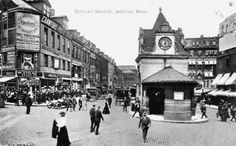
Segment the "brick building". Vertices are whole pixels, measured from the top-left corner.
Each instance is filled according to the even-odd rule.
[[[216,75],[216,66],[217,62],[216,59],[218,54],[219,48],[219,38],[217,37],[206,37],[202,36],[198,38],[186,38],[186,43],[185,48],[189,55],[190,56],[188,62],[188,75],[192,78],[197,80],[201,84],[203,88],[211,88],[211,84]]]

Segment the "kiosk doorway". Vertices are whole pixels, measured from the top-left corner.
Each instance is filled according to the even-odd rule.
[[[164,111],[164,106],[165,94],[165,90],[166,89],[162,88],[151,87],[147,89],[147,95],[149,98],[149,106],[150,114],[152,114],[163,115]]]

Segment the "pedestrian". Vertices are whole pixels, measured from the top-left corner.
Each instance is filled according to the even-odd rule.
[[[91,121],[90,132],[93,132],[95,127],[95,105],[93,105],[93,106],[90,110],[90,119]]]
[[[235,105],[232,105],[230,110],[231,114],[232,118],[231,116],[231,121],[233,121],[233,118],[236,122],[235,112],[236,114],[236,109]]]
[[[108,100],[109,108],[111,108],[112,98],[111,94],[108,94]]]
[[[70,146],[71,143],[69,139],[68,133],[66,125],[66,120],[65,115],[67,114],[63,111],[59,113],[61,117],[56,120],[58,129],[57,145],[58,146]]]
[[[82,108],[82,98],[83,97],[79,96],[79,101],[78,99],[79,105],[79,112]]]
[[[200,107],[202,114],[201,118],[202,120],[203,116],[207,118],[206,111],[207,110],[205,104],[203,102],[200,106]]]
[[[226,101],[222,106],[222,107],[221,111],[222,109],[221,114],[220,117],[221,115],[221,121],[227,122],[227,118],[229,118],[230,117],[228,111],[228,105]]]
[[[30,109],[32,105],[32,99],[31,99],[29,94],[26,94],[25,101],[26,110],[26,114],[30,114]]]
[[[127,110],[128,102],[127,97],[124,97],[123,112],[127,112]]]
[[[139,125],[139,129],[141,126],[142,130],[142,131],[144,143],[146,142],[147,132],[148,134],[148,129],[149,129],[151,125],[151,121],[149,117],[148,118],[146,114],[148,113],[144,112],[142,117],[140,118]]]
[[[105,105],[103,110],[103,114],[110,114],[109,107],[109,103],[107,98],[105,101]]]
[[[72,111],[72,106],[73,102],[72,104],[72,99],[70,95],[68,93],[67,102],[67,112],[70,108],[71,113]]]
[[[87,111],[87,99],[86,94],[83,94],[82,97],[82,109],[86,111]]]
[[[75,111],[76,106],[77,104],[76,95],[74,94],[72,98],[73,111]]]
[[[137,112],[138,112],[140,116],[140,104],[139,100],[136,100],[135,105],[135,111],[132,117],[134,117]]]
[[[102,115],[102,112],[100,110],[100,106],[98,106],[96,111],[95,112],[95,128],[94,126],[95,130],[96,128],[95,135],[98,135],[99,134],[99,130],[101,119],[104,121],[104,119]]]

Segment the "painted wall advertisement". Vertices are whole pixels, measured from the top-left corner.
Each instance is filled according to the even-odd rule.
[[[17,50],[24,50],[39,51],[40,47],[40,24],[39,17],[40,16],[31,14],[23,13],[17,13],[16,16],[16,44]]]
[[[236,40],[235,42],[236,38],[236,14],[232,14],[234,15],[228,17],[225,21],[220,24],[219,29],[219,37],[220,35],[219,42],[219,50],[220,52],[229,49],[236,47]]]

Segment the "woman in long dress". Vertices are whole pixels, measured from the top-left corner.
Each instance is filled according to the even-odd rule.
[[[109,108],[109,104],[107,98],[105,101],[105,106],[103,110],[103,114],[110,114]]]
[[[62,116],[61,117],[57,119],[56,123],[57,121],[58,132],[59,130],[58,134],[57,141],[57,146],[70,146],[71,143],[69,139],[68,132],[66,126],[66,121],[65,114],[67,113],[63,112],[58,113]]]

